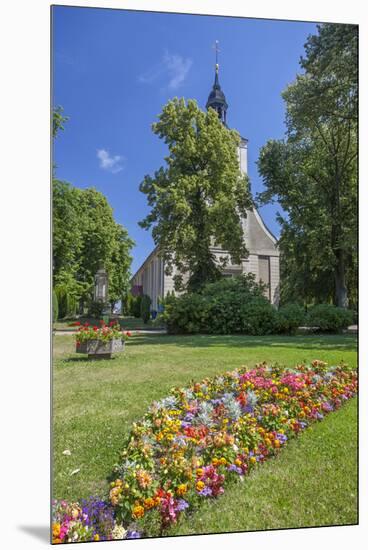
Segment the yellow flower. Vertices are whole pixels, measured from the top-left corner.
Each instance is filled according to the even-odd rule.
[[[256,457],[252,456],[250,459],[250,461],[253,465],[254,464],[258,461],[256,461]]]
[[[99,541],[100,538],[98,534],[95,534],[94,537],[94,541]]]
[[[201,477],[203,474],[203,470],[202,468],[198,468],[196,472],[197,477]]]
[[[60,523],[54,523],[52,526],[52,531],[53,541],[54,543],[54,539],[58,539],[60,534],[60,527],[61,529]]]
[[[178,496],[182,496],[182,495],[186,494],[187,490],[187,484],[180,484],[177,488],[177,492]]]
[[[221,465],[226,465],[227,463],[227,462],[226,458],[222,457],[221,457],[219,462],[220,462]]]
[[[196,487],[197,491],[200,491],[204,489],[205,485],[203,481],[199,481],[196,483]]]
[[[242,463],[240,459],[236,459],[235,461],[235,465],[240,466],[241,466]]]

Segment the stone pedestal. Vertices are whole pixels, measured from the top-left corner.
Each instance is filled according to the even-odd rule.
[[[125,347],[125,341],[121,339],[115,339],[105,342],[96,339],[83,342],[78,346],[76,346],[76,352],[81,353],[88,354],[88,358],[103,359],[110,359],[113,353],[118,353],[124,351]]]

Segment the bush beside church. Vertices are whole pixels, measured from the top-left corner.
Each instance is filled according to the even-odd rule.
[[[168,296],[165,301],[165,310],[158,318],[165,323],[170,334],[193,334],[197,333],[214,334],[243,334],[256,335],[279,334],[295,334],[299,326],[310,326],[324,332],[338,332],[353,323],[353,312],[327,304],[321,304],[313,306],[306,312],[304,307],[297,304],[289,304],[282,307],[277,310],[264,295],[266,286],[256,283],[253,273],[232,278],[225,278],[215,283],[207,284],[199,293],[187,293],[180,296]]]

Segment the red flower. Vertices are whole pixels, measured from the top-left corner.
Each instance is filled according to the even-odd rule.
[[[126,336],[131,337],[131,333],[132,332],[128,331],[126,332]]]

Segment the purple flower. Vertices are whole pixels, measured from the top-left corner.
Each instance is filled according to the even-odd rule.
[[[89,497],[91,498],[82,500],[82,513],[85,525],[93,528],[94,534],[98,534],[102,540],[106,539],[114,527],[114,519],[113,510],[110,504],[95,497]]]
[[[136,539],[141,538],[141,534],[137,531],[133,530],[132,531],[128,531],[126,538],[129,539]]]
[[[212,495],[212,491],[210,487],[206,486],[208,487],[206,487],[201,491],[198,493],[202,496],[210,496]]]
[[[277,433],[276,436],[276,437],[282,444],[286,442],[288,438],[287,437],[286,435],[281,433]]]
[[[191,422],[186,421],[182,421],[181,424],[181,428],[191,427],[189,426],[191,426]]]
[[[183,499],[179,499],[177,503],[177,509],[178,511],[182,511],[189,507],[189,506],[188,502]]]
[[[240,475],[242,475],[243,472],[242,469],[234,464],[231,464],[228,468],[229,471],[233,471]]]

